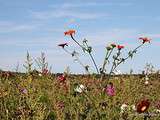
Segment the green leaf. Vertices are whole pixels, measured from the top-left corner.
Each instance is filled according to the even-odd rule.
[[[87,50],[88,53],[91,53],[92,51],[92,47],[90,45]]]

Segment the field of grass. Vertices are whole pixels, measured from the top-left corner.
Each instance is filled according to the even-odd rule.
[[[114,95],[109,95],[105,92],[103,84],[107,78],[106,75],[103,82],[99,81],[99,75],[73,75],[65,74],[65,78],[59,78],[60,74],[47,74],[43,75],[36,72],[23,74],[6,72],[1,72],[0,77],[0,119],[3,120],[94,120],[98,119],[105,120],[141,120],[145,119],[156,120],[160,120],[160,74],[151,74],[148,76],[149,80],[149,84],[145,84],[145,75],[127,75],[111,76],[110,80],[115,88]],[[137,113],[137,105],[141,100],[146,100],[147,98],[149,102],[149,106],[147,110],[143,113]],[[79,84],[84,86],[78,89]],[[125,104],[126,108],[121,106]]]

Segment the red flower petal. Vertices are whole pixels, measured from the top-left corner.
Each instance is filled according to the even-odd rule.
[[[116,47],[120,50],[124,48],[124,46],[120,45],[119,45]]]
[[[146,37],[140,37],[139,39],[143,41],[143,44],[147,42],[149,42],[150,44],[151,39]]]
[[[75,30],[69,30],[65,32],[64,31],[64,35],[71,35],[75,34]]]

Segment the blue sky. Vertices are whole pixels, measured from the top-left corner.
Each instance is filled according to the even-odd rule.
[[[77,47],[69,38],[64,36],[64,31],[71,29],[76,29],[76,36],[78,40],[88,39],[90,44],[94,47],[94,55],[98,65],[100,66],[103,60],[105,51],[105,46],[109,43],[113,42],[119,44],[126,45],[125,52],[135,47],[140,43],[138,39],[141,36],[146,36],[152,38],[152,41],[150,45],[146,45],[144,48],[139,50],[135,57],[124,64],[121,65],[118,69],[124,72],[126,72],[132,69],[136,72],[140,72],[144,67],[146,63],[152,63],[156,69],[160,69],[160,65],[159,63],[160,57],[158,52],[160,51],[160,13],[159,15],[160,7],[159,9],[160,1],[158,0],[140,0],[84,0],[41,0],[0,0],[0,53],[1,57],[0,62],[0,68],[4,70],[14,70],[18,62],[20,65],[20,70],[24,71],[23,65],[25,60],[26,52],[28,51],[34,59],[40,56],[40,52],[45,52],[47,59],[49,63],[52,67],[52,72],[62,72],[68,65],[72,73],[83,73],[84,71],[82,67],[73,61],[74,60],[56,45],[60,43],[67,42],[70,44],[69,50],[73,50],[75,49],[81,51]],[[80,57],[85,64],[90,64],[88,57],[83,54]]]

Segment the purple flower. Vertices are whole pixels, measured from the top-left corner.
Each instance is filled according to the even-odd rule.
[[[27,89],[23,88],[22,90],[21,88],[21,93],[26,94],[28,93]]]
[[[105,86],[105,93],[110,96],[115,96],[115,89],[113,85],[113,83],[109,83],[107,86],[106,88]]]

